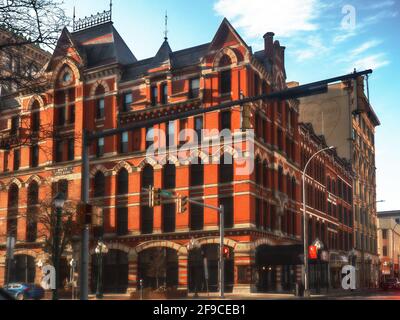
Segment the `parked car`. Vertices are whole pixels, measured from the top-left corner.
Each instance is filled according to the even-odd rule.
[[[383,281],[382,286],[383,290],[400,290],[400,282],[398,278],[390,278]]]
[[[13,296],[8,293],[7,291],[2,288],[0,288],[0,301],[11,300],[9,301],[15,300]]]
[[[44,298],[45,292],[43,288],[41,286],[33,284],[19,283],[11,283],[5,287],[5,290],[17,300],[30,300],[28,299],[39,300]]]

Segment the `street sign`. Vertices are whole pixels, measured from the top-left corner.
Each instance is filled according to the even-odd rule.
[[[318,251],[324,249],[324,246],[322,241],[317,238],[313,243],[313,244],[311,245],[316,247]]]
[[[320,256],[322,261],[328,262],[329,260],[329,252],[325,250],[323,251],[322,251]]]
[[[309,259],[313,260],[317,260],[318,259],[318,255],[317,250],[318,250],[316,246],[309,246]]]

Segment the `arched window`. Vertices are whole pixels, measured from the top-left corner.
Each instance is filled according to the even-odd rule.
[[[150,165],[146,165],[143,170],[142,173],[142,186],[143,188],[147,188],[154,185],[154,171],[152,166]]]
[[[197,160],[197,164],[193,163],[190,166],[190,186],[202,186],[204,183],[204,164],[203,166],[202,161],[200,158]]]
[[[117,195],[126,195],[128,192],[128,171],[125,169],[121,169],[118,174],[117,177]]]
[[[141,215],[141,234],[153,234],[153,228],[154,212],[153,208],[150,208],[148,204],[148,195],[142,196]],[[147,165],[143,168],[142,175],[142,188],[147,188],[150,186],[154,186],[154,170],[151,165]]]
[[[268,164],[265,160],[262,166],[263,170],[263,185],[266,189],[268,186],[269,171]]]
[[[27,242],[35,242],[37,238],[37,216],[39,200],[39,188],[37,182],[32,182],[29,186],[28,191],[27,208],[26,239]]]
[[[292,199],[295,200],[296,200],[296,181],[295,177],[292,177],[292,182],[291,180],[292,188],[291,186],[292,194]]]
[[[7,233],[8,235],[16,238],[17,236],[18,218],[18,211],[19,193],[19,189],[17,185],[16,184],[12,184],[9,189],[8,198],[8,203],[7,224]]]
[[[165,165],[163,169],[163,189],[174,189],[176,186],[176,168],[174,164],[171,164],[169,163]]]
[[[221,58],[219,62],[219,67],[224,67],[228,66],[232,64],[232,61],[230,57],[226,54],[224,54]]]
[[[36,133],[37,132],[40,130],[40,105],[38,101],[36,99],[32,105],[31,116],[31,128],[32,132]]]
[[[105,117],[105,99],[103,95],[105,94],[105,90],[103,86],[99,85],[96,90],[95,93],[96,98],[97,96],[96,105],[96,119],[101,119]],[[101,97],[97,97],[99,96],[101,96]]]
[[[220,158],[219,171],[219,182],[222,183],[229,183],[233,181],[234,173],[233,161],[233,157],[229,154],[225,154]]]
[[[278,170],[278,190],[281,192],[283,192],[284,178],[283,172],[283,168],[280,166]]]
[[[289,198],[291,198],[292,194],[292,192],[291,187],[292,187],[291,183],[291,179],[289,175],[287,175],[286,178],[286,184],[287,188],[286,193]]]
[[[98,171],[95,176],[94,179],[94,197],[97,198],[105,197],[105,178],[104,174],[100,171]]]
[[[221,71],[220,76],[220,94],[222,95],[231,93],[232,83],[232,72],[229,68],[228,70]],[[228,66],[232,64],[232,62],[229,56],[225,55],[221,58],[219,65],[219,67],[224,67]]]
[[[124,205],[122,206],[118,206],[116,210],[116,218],[117,234],[120,236],[126,235],[128,232],[128,208]],[[127,195],[129,191],[129,180],[128,182],[129,176],[128,171],[124,168],[119,171],[117,178],[117,196]]]
[[[255,180],[257,185],[261,185],[262,183],[262,178],[263,180],[262,173],[262,163],[259,157],[257,157],[255,163]]]

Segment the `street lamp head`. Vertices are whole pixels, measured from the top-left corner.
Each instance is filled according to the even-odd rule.
[[[62,194],[61,192],[57,194],[53,200],[55,208],[60,209],[62,209],[64,205],[66,198],[65,200],[65,196],[63,192]]]

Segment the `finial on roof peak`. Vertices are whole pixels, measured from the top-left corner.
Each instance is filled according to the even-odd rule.
[[[166,41],[168,41],[168,13],[166,10],[165,17],[165,24],[164,39]]]

